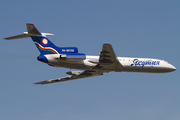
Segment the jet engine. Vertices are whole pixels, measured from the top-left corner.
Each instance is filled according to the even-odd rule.
[[[60,56],[60,60],[64,60],[73,61],[81,61],[86,59],[86,55],[83,53],[70,53],[72,54],[68,53],[70,54],[61,54]]]

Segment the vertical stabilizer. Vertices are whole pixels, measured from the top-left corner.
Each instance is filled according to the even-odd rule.
[[[28,23],[26,24],[27,28],[28,34],[34,35],[38,36],[37,35],[41,36],[42,35],[39,31],[34,25],[35,24],[30,23]]]
[[[41,54],[59,54],[57,50],[59,48],[56,46],[47,38],[46,37],[47,34],[39,32],[39,30],[33,25],[35,24],[29,23],[26,24],[28,33],[31,37],[33,41],[37,47]]]
[[[31,36],[31,37],[33,41],[37,47],[41,54],[59,54],[58,49],[57,51],[58,47],[53,44],[48,38],[41,36]]]

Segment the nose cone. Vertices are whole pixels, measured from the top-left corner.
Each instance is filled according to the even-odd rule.
[[[170,65],[168,69],[169,69],[170,72],[172,72],[176,70],[176,68],[172,65]]]

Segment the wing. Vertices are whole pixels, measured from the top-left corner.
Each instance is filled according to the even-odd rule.
[[[103,75],[103,74],[102,70],[101,72],[99,71],[88,70],[84,71],[71,71],[66,73],[70,75],[68,76],[67,76],[59,78],[48,80],[35,83],[33,84],[42,84],[40,85],[46,84],[60,82],[72,80],[83,78],[96,76]]]
[[[105,69],[103,70],[109,69],[107,70],[117,71],[115,70],[123,68],[123,66],[119,61],[117,58],[115,53],[113,49],[111,44],[107,43],[104,43],[102,49],[102,51],[100,53],[99,61],[97,65],[97,66],[94,67],[94,70],[96,67],[96,69],[100,68],[98,69]]]

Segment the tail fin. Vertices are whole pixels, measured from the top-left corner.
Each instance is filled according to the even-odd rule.
[[[28,34],[34,35],[37,36],[41,36],[42,35],[39,31],[34,25],[35,24],[29,23],[27,23],[26,26],[27,26]]]
[[[47,33],[43,33],[39,32],[39,30],[34,26],[35,25],[31,23],[27,23],[26,25],[27,27],[27,31],[29,32],[24,32],[23,34],[10,37],[5,38],[3,39],[9,40],[22,38],[31,37],[37,47],[41,54],[59,54],[58,51],[58,47],[56,46],[48,39],[47,40],[46,36],[54,35],[53,34]]]
[[[41,36],[31,36],[32,39],[40,52],[40,53],[45,54],[59,54],[58,49],[58,47],[56,46],[49,40],[45,37]]]

